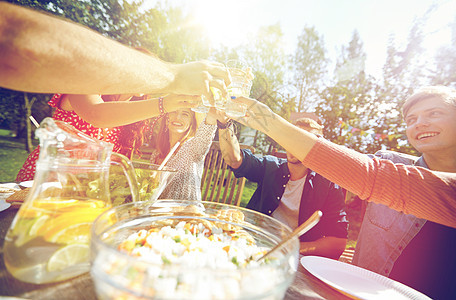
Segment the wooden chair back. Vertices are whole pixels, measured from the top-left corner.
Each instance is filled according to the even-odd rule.
[[[241,201],[242,195],[246,180],[244,177],[240,178],[236,178],[231,170],[223,159],[220,149],[220,145],[218,141],[213,141],[209,151],[205,159],[201,185],[202,193],[202,200],[229,204],[239,206]],[[241,149],[249,149],[254,153],[254,148],[247,145],[240,145]]]

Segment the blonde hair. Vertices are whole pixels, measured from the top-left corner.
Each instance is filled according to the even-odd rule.
[[[427,86],[420,89],[415,93],[411,96],[406,99],[402,107],[402,114],[404,118],[406,117],[411,107],[412,107],[419,102],[429,98],[435,97],[439,98],[445,103],[455,107],[456,109],[456,90],[452,88],[444,86]]]

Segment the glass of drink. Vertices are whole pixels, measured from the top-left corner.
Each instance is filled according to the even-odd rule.
[[[191,109],[192,111],[200,113],[206,113],[208,112],[210,107],[211,107],[210,102],[204,95],[201,96],[201,100],[198,105],[199,106],[193,107]]]
[[[226,65],[230,73],[231,79],[231,84],[227,87],[228,93],[230,97],[227,102],[225,106],[225,112],[228,117],[241,117],[245,115],[247,109],[246,105],[232,101],[233,98],[238,97],[249,97],[253,79],[254,77],[251,69],[248,65],[241,61],[237,60],[228,60]]]
[[[225,107],[227,101],[226,97],[223,97],[222,93],[219,89],[214,87],[210,87],[210,90],[213,96],[214,100],[214,105],[211,105],[210,101],[203,95],[201,96],[202,100],[199,104],[199,105],[191,109],[196,112],[202,113],[206,113],[208,112],[210,107],[215,107],[222,110],[226,108]]]

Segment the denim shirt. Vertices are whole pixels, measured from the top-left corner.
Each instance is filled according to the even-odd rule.
[[[323,215],[319,223],[307,233],[301,237],[301,241],[313,241],[325,236],[333,236],[343,238],[347,238],[348,232],[348,222],[346,218],[345,205],[345,191],[337,185],[327,180],[315,172],[308,170],[300,203],[298,224],[301,224],[310,217],[315,210],[321,210]],[[279,158],[267,155],[263,157],[258,157],[253,155],[250,150],[243,149],[240,154],[244,156],[242,163],[237,169],[232,169],[236,177],[245,177],[250,181],[257,182],[257,187],[246,208],[252,209],[270,215],[279,205],[287,183],[290,177],[290,173],[286,159]]]
[[[422,219],[396,211],[384,205],[369,202],[367,206],[359,234],[354,256],[353,260],[353,264],[385,276],[389,276],[395,262],[409,243],[421,229],[427,221]],[[414,165],[428,168],[422,156],[418,158],[390,151],[379,151],[374,155],[380,158],[407,165]]]

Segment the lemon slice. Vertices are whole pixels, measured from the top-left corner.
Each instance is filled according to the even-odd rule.
[[[210,92],[211,90],[214,100],[216,100],[217,101],[222,99],[223,98],[222,93],[220,89],[214,87],[210,87]]]
[[[30,226],[30,230],[28,232],[29,236],[36,236],[39,232],[42,227],[46,222],[49,218],[49,216],[47,215],[43,215],[39,217],[38,217],[31,227]]]
[[[52,255],[47,264],[47,270],[50,272],[63,270],[68,267],[76,265],[82,263],[88,262],[89,258],[89,246],[84,244],[72,244],[62,248],[58,250]]]

